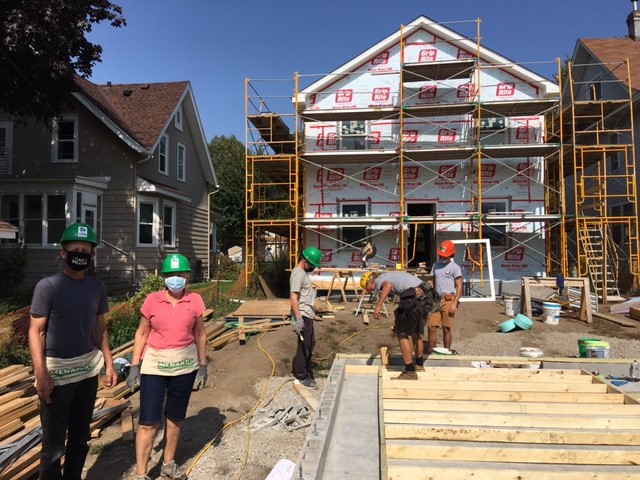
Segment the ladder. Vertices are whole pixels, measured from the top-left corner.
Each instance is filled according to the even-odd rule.
[[[587,269],[593,289],[597,296],[601,298],[604,303],[608,297],[613,296],[620,296],[617,278],[617,253],[610,234],[605,236],[601,225],[592,225],[585,228],[581,236],[582,242],[582,248]]]

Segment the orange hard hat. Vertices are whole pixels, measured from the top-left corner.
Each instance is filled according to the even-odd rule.
[[[449,258],[453,256],[455,253],[455,246],[452,241],[448,240],[444,240],[446,241],[443,241],[438,251],[438,255],[445,258]]]

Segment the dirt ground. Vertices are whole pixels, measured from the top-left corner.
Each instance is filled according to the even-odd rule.
[[[295,463],[306,434],[305,428],[295,436],[283,430],[272,433],[270,438],[249,445],[251,456],[242,469],[245,442],[244,433],[231,434],[232,429],[227,429],[212,442],[223,426],[236,420],[256,406],[259,396],[256,386],[261,380],[273,374],[277,377],[290,377],[291,363],[296,345],[296,338],[291,328],[282,327],[261,337],[252,336],[245,345],[232,343],[210,354],[209,382],[205,390],[193,393],[178,450],[177,461],[187,467],[193,465],[191,479],[242,478],[249,480],[264,480],[278,458],[287,458]],[[515,334],[503,334],[498,331],[498,325],[507,319],[503,306],[496,302],[475,302],[461,304],[453,332],[453,348],[465,355],[465,344],[482,335],[485,350],[494,355],[513,355],[518,346],[546,347],[544,339],[551,335],[574,334],[578,337],[640,339],[640,328],[625,327],[594,317],[594,322],[589,325],[577,319],[563,316],[559,325],[548,325],[536,319],[533,329]],[[399,355],[398,343],[390,332],[391,318],[371,319],[368,326],[363,323],[362,316],[354,317],[355,301],[343,305],[345,309],[336,313],[336,318],[315,321],[317,343],[315,353],[317,377],[322,377],[322,371],[329,369],[334,353],[365,354],[377,355],[381,346],[388,346],[391,356]],[[86,480],[112,480],[126,478],[135,463],[135,450],[132,444],[126,444],[122,441],[119,421],[114,421],[99,438],[93,440],[86,466]],[[578,356],[577,344],[573,342],[576,352],[545,350],[545,356]],[[160,455],[160,446],[154,450],[151,477],[158,476],[158,467],[154,466]],[[138,394],[130,396],[133,406],[134,421],[137,417]],[[505,352],[505,335],[513,345]],[[312,394],[317,398],[322,394],[320,389]],[[206,457],[199,455],[204,449],[208,450]],[[288,392],[294,392],[290,385],[285,385]],[[226,440],[233,443],[223,449]],[[609,311],[605,305],[600,311]]]

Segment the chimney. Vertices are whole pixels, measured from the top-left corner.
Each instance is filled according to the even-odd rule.
[[[638,0],[630,0],[633,5],[633,11],[628,15],[627,20],[628,31],[629,37],[635,41],[640,41],[640,12],[638,9]]]

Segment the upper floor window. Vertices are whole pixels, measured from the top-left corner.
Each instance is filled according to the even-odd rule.
[[[367,227],[359,225],[357,226],[345,226],[341,228],[341,243],[346,246],[359,247],[368,236]],[[360,217],[365,217],[367,214],[367,204],[361,203],[348,203],[340,202],[339,206],[341,217],[355,218]]]
[[[508,240],[507,228],[509,223],[505,222],[496,222],[495,219],[493,221],[484,225],[483,230],[483,236],[490,241],[490,245],[493,247],[503,247],[507,246]],[[511,210],[509,210],[507,201],[494,200],[490,201],[483,201],[481,211],[482,215],[496,215],[505,214]]]
[[[175,204],[164,200],[163,213],[163,245],[169,247],[174,247],[176,242],[176,208]]]
[[[45,245],[52,245],[58,243],[66,226],[66,196],[57,194],[28,194],[24,196],[24,214],[23,218],[24,226],[24,242],[28,244]]]
[[[0,122],[0,175],[12,175],[12,148],[13,130],[11,122]]]
[[[186,146],[178,142],[177,149],[177,179],[181,181],[186,182]]]
[[[53,119],[52,138],[52,162],[57,163],[74,163],[78,161],[78,121],[77,116],[72,115],[70,116],[65,116]]]
[[[175,116],[175,120],[174,125],[175,123],[175,128],[181,131],[183,130],[183,113],[182,106],[179,106],[177,110]]]
[[[158,172],[164,175],[169,175],[168,147],[168,135],[163,135],[160,140],[158,151]]]
[[[589,99],[593,101],[602,100],[602,78],[599,76],[594,79],[594,80],[589,86]]]

